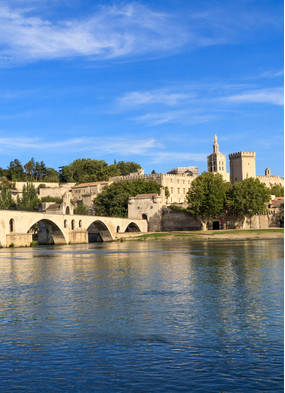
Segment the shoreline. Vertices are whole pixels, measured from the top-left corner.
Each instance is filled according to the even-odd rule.
[[[150,232],[146,234],[131,233],[121,234],[114,240],[119,241],[138,241],[161,240],[171,240],[176,239],[195,240],[213,240],[217,241],[222,240],[252,240],[257,239],[261,240],[274,239],[284,239],[284,228],[273,228],[271,229],[263,229],[241,230],[219,230],[197,231],[184,231],[162,232]]]

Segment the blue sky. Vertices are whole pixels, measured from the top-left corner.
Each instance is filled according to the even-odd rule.
[[[148,174],[153,168],[158,172],[165,172],[177,166],[198,166],[201,172],[206,170],[206,156],[212,152],[213,136],[217,134],[221,153],[226,154],[239,151],[256,151],[257,174],[263,174],[266,167],[270,168],[273,174],[283,176],[283,1],[275,0],[222,1],[184,0],[128,1],[50,0],[0,0],[0,167],[7,167],[10,161],[17,157],[24,165],[32,156],[37,160],[44,160],[47,166],[57,168],[79,158],[105,159],[110,164],[116,159],[139,162]]]

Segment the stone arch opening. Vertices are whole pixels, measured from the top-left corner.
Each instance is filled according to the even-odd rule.
[[[72,220],[71,223],[71,230],[74,230],[75,228],[75,220]]]
[[[126,232],[141,232],[139,228],[135,223],[131,222],[127,227],[125,231]]]
[[[64,228],[67,228],[67,220],[65,218],[64,223]]]
[[[13,218],[12,217],[9,221],[9,232],[15,232],[15,222]]]
[[[69,215],[70,213],[70,208],[68,205],[66,208],[66,215]]]
[[[113,238],[110,231],[106,225],[102,221],[98,220],[96,220],[89,226],[87,230],[88,232],[88,242],[100,242],[111,241],[114,239]]]
[[[117,226],[116,231],[116,233],[119,233],[120,231],[120,226]]]
[[[46,244],[66,244],[67,242],[65,237],[63,233],[59,227],[53,221],[46,219],[42,219],[33,224],[29,229],[28,232],[29,233],[37,228],[37,235],[38,243],[43,245]]]
[[[82,226],[82,220],[79,220],[79,228],[83,227]]]

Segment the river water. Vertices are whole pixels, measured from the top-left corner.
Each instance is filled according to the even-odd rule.
[[[7,392],[240,392],[283,392],[283,241],[277,240],[191,242],[187,240],[173,241],[156,241],[103,243],[0,250],[0,392]]]

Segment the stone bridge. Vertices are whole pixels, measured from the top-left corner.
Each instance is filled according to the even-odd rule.
[[[39,212],[30,212],[2,210],[0,213],[0,247],[8,247],[12,244],[15,246],[29,246],[34,238],[36,233],[38,233],[38,239],[40,244],[57,244],[80,243],[86,243],[98,240],[103,241],[111,241],[115,239],[118,234],[126,232],[147,232],[147,220],[134,220],[125,218],[103,217],[97,216],[75,215],[52,214]]]

